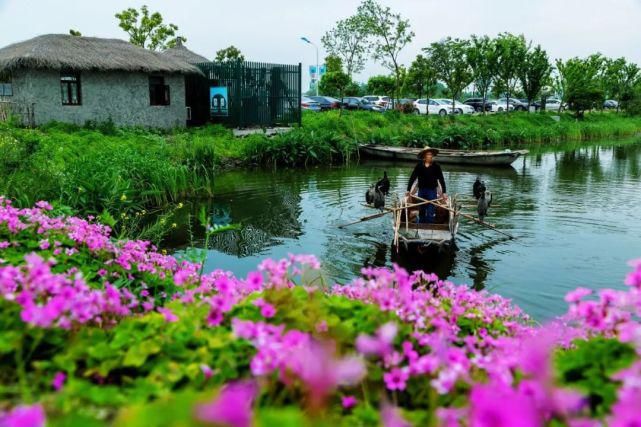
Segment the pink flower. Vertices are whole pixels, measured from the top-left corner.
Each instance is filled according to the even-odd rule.
[[[209,326],[217,326],[221,324],[224,318],[222,313],[219,308],[213,307],[210,311],[207,317],[206,321]]]
[[[591,290],[586,288],[580,287],[579,287],[565,295],[565,298],[564,298],[566,302],[571,303],[575,303],[580,301],[581,300],[585,297],[592,294],[594,292]]]
[[[476,427],[541,427],[543,423],[542,415],[538,411],[534,400],[519,393],[510,387],[499,383],[494,384],[478,384],[474,385],[470,394],[470,404],[471,410],[470,425]]]
[[[438,408],[436,411],[436,415],[440,422],[440,427],[460,427],[460,421],[464,415],[463,410],[459,408]]]
[[[375,337],[364,334],[360,334],[357,338],[355,345],[357,350],[362,354],[367,356],[372,355],[383,357],[389,354],[393,349],[392,345],[397,333],[397,327],[394,323],[390,322],[383,325],[379,328]]]
[[[67,375],[63,372],[60,371],[55,374],[51,384],[52,384],[53,389],[57,391],[61,390],[66,380]]]
[[[44,427],[46,419],[45,418],[45,413],[41,405],[38,404],[30,406],[23,405],[13,408],[9,413],[0,413],[0,426],[5,427]]]
[[[383,403],[381,410],[381,422],[384,427],[411,427],[410,423],[403,419],[397,408],[387,403]]]
[[[324,333],[328,331],[328,326],[326,321],[325,320],[321,320],[316,324],[315,329],[317,333]]]
[[[406,369],[394,368],[389,372],[384,374],[384,381],[387,389],[392,390],[404,390],[406,387],[406,383],[409,378],[409,374]]]
[[[357,398],[355,396],[349,395],[347,396],[342,396],[341,401],[342,407],[346,409],[350,409],[355,406],[358,402]]]
[[[175,322],[179,320],[178,316],[177,316],[169,309],[161,307],[157,307],[157,311],[162,314],[166,322],[171,323]]]
[[[37,202],[36,203],[36,207],[43,210],[49,210],[49,211],[53,209],[52,205],[46,201],[39,201]]]
[[[319,408],[328,394],[340,385],[348,386],[357,384],[366,374],[363,361],[357,358],[351,358],[335,359],[333,342],[319,342],[311,340],[289,356],[295,364],[291,366],[305,384],[311,399],[311,406]]]
[[[271,318],[276,314],[276,310],[273,305],[269,304],[270,303],[265,303],[261,308],[260,312],[263,317],[267,318]]]
[[[202,372],[206,380],[212,377],[213,376],[213,372],[211,368],[206,364],[202,364],[200,366]]]
[[[641,389],[637,388],[619,391],[619,399],[612,407],[612,414],[607,420],[608,427],[635,427],[641,425],[641,418],[640,414],[641,402]]]
[[[223,387],[215,400],[211,403],[200,405],[196,407],[196,416],[200,421],[225,425],[231,427],[250,427],[252,422],[252,408],[254,400],[258,391],[258,385],[253,381],[240,381],[227,384]]]
[[[249,287],[250,291],[256,291],[260,289],[263,283],[263,277],[261,273],[257,271],[251,271],[247,276],[246,282]]]

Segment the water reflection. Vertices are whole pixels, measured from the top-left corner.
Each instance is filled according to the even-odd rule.
[[[551,152],[539,151],[507,168],[443,166],[449,194],[459,193],[464,196],[465,211],[472,213],[476,210],[470,188],[478,175],[494,194],[494,205],[487,220],[518,238],[511,241],[492,231],[463,221],[457,240],[459,250],[451,253],[403,256],[392,251],[391,216],[384,217],[342,229],[337,226],[373,213],[362,205],[365,190],[387,170],[392,182],[392,193],[403,194],[412,164],[372,162],[342,167],[271,171],[260,170],[228,172],[217,177],[214,201],[205,205],[215,224],[239,223],[242,229],[216,235],[210,243],[210,256],[206,269],[223,268],[242,276],[267,257],[278,258],[291,253],[314,253],[322,260],[325,275],[339,282],[347,282],[357,275],[363,266],[389,266],[396,263],[410,270],[421,269],[479,289],[487,288],[512,298],[535,317],[545,318],[563,311],[564,305],[559,296],[577,286],[617,286],[626,271],[625,260],[641,256],[641,183],[641,142],[622,141],[617,144],[572,144]],[[203,231],[194,226],[196,245],[203,244]]]

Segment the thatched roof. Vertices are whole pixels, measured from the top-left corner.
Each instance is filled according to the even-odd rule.
[[[13,70],[22,68],[51,69],[68,69],[80,71],[116,71],[178,73],[187,74],[202,73],[196,67],[179,59],[148,50],[119,39],[109,39],[58,34],[50,34],[40,36],[10,45],[0,49],[0,70]]]
[[[194,64],[206,62],[210,62],[207,58],[196,53],[188,49],[183,45],[182,41],[179,37],[175,47],[166,50],[162,53],[166,56],[186,62],[190,64]]]

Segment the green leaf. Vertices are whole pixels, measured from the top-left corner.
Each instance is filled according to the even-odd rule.
[[[123,366],[139,367],[143,365],[149,356],[155,354],[159,352],[161,348],[156,342],[152,341],[144,341],[134,345],[130,347],[126,354],[123,362]]]

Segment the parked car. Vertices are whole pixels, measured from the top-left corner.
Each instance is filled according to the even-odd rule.
[[[391,101],[390,97],[386,96],[367,95],[369,96],[364,96],[363,99],[364,99],[371,103],[380,107],[387,108],[391,108]]]
[[[483,98],[470,98],[466,100],[462,103],[471,106],[477,112],[482,112],[483,108]],[[485,102],[485,111],[488,112],[492,111],[492,107],[489,103],[490,100],[486,99]]]
[[[411,98],[401,98],[403,99],[399,99],[394,102],[394,109],[405,113],[413,113],[415,109],[414,105],[415,99]]]
[[[385,108],[376,105],[370,102],[363,98],[355,97],[344,97],[342,103],[342,107],[349,110],[363,110],[381,112],[385,111]]]
[[[322,111],[340,108],[340,100],[331,97],[325,96],[309,96],[309,98],[319,103]]]
[[[304,96],[301,99],[301,109],[303,110],[307,110],[317,112],[321,111],[321,107],[320,103],[308,97]]]
[[[433,99],[419,99],[414,101],[415,113],[420,114],[438,115],[445,116],[451,112],[451,106],[442,105],[442,104]]]
[[[605,102],[604,100],[603,108],[608,109],[614,109],[618,108],[619,104],[616,100],[606,100]]]
[[[508,106],[505,102],[502,102],[498,100],[489,100],[490,108],[491,106],[490,112],[497,113],[513,110],[514,108],[513,104]]]
[[[475,110],[473,107],[466,104],[458,101],[454,101],[454,106],[452,110],[454,114],[471,114],[475,112]],[[452,99],[436,99],[436,101],[442,104],[452,106]]]
[[[403,105],[412,104],[417,100],[413,98],[404,98],[396,101],[397,106],[398,105]]]
[[[547,98],[545,104],[545,111],[559,111],[561,107],[561,101],[555,98]],[[542,101],[540,100],[533,103],[533,104],[538,111],[542,108]],[[564,104],[563,108],[567,107]]]
[[[527,102],[524,103],[520,100],[516,98],[509,98],[509,103],[512,108],[510,108],[510,110],[521,111],[526,111],[527,109]],[[506,98],[499,98],[498,101],[503,103],[507,103],[508,99]]]

